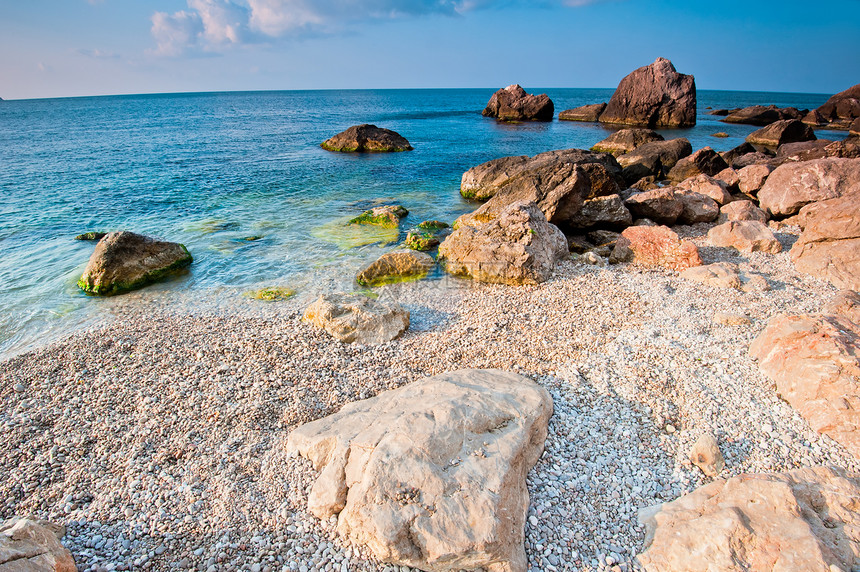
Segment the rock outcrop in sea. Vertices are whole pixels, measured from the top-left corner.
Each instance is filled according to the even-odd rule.
[[[486,117],[493,117],[501,121],[552,121],[554,114],[554,104],[546,94],[535,95],[529,94],[519,84],[513,84],[494,93],[482,113]]]
[[[821,106],[816,110],[823,118],[829,122],[831,128],[838,128],[847,129],[854,120],[860,118],[860,83],[854,86],[832,96]]]
[[[353,126],[321,143],[321,147],[329,151],[342,152],[398,152],[414,150],[408,140],[395,131],[378,127],[369,123]]]
[[[109,233],[98,242],[81,277],[78,281],[78,286],[87,293],[101,295],[110,295],[119,294],[143,287],[190,265],[194,259],[183,244],[161,241],[145,236],[126,231]]]
[[[659,58],[653,63],[637,69],[621,80],[612,97],[599,117],[599,122],[657,128],[689,127],[696,124],[696,90],[694,76],[678,73],[669,59]]]

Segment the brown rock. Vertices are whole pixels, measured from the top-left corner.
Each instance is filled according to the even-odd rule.
[[[742,474],[726,480],[718,479],[654,510],[639,512],[646,527],[645,551],[636,558],[646,572],[707,572],[776,571],[832,572],[852,569],[860,552],[860,542],[854,532],[860,525],[860,514],[856,509],[856,499],[860,497],[860,477],[838,468],[815,467],[774,474]]]
[[[738,187],[741,192],[754,197],[763,186],[767,178],[774,169],[769,165],[751,165],[738,170],[738,176],[739,180]]]
[[[752,201],[746,200],[735,201],[721,207],[718,222],[723,223],[730,221],[757,221],[763,223],[767,223],[767,213],[763,210],[757,207]]]
[[[808,112],[802,119],[803,123],[814,127],[826,125],[827,121],[821,114],[817,109]]]
[[[651,128],[692,126],[696,124],[696,94],[695,81],[692,75],[679,74],[669,60],[659,57],[653,64],[639,68],[622,79],[604,111],[599,118],[600,122],[629,125],[639,125]]]
[[[842,196],[860,188],[860,160],[856,159],[827,158],[803,162],[783,164],[771,173],[758,195],[761,207],[775,217],[784,217],[796,214],[805,204]]]
[[[726,188],[730,192],[735,192],[739,190],[739,178],[738,171],[731,167],[728,167],[713,177],[715,179],[724,183]]]
[[[630,260],[638,264],[662,266],[677,271],[682,271],[693,266],[701,265],[702,261],[695,245],[687,240],[681,240],[677,234],[667,227],[663,226],[631,226],[624,230],[617,242],[612,256],[617,261]]]
[[[754,132],[747,136],[746,141],[755,146],[758,145],[775,149],[783,144],[815,140],[816,138],[813,129],[809,126],[796,119],[788,119],[775,122]]]
[[[586,229],[598,226],[607,226],[617,228],[624,228],[632,224],[632,217],[630,212],[625,206],[620,196],[616,194],[605,197],[597,197],[585,200],[579,212],[566,221],[566,226],[578,229]]]
[[[435,262],[431,256],[425,253],[412,250],[403,250],[385,253],[379,258],[365,267],[357,274],[356,283],[365,286],[371,286],[424,277],[435,266]]]
[[[663,136],[650,129],[638,128],[632,128],[628,129],[621,129],[593,146],[591,150],[597,152],[602,152],[617,155],[628,153],[645,144],[654,141],[664,141]]]
[[[704,433],[696,441],[690,451],[689,455],[690,461],[702,471],[706,476],[713,477],[717,477],[725,466],[724,458],[719,448],[716,438],[710,433]]]
[[[547,280],[551,275],[557,261],[568,255],[567,242],[562,232],[556,227],[548,222],[539,208],[532,202],[517,202],[508,206],[492,221],[474,226],[461,225],[440,245],[437,259],[450,274],[467,276],[479,281],[512,284],[536,284]]]
[[[849,136],[860,137],[860,117],[859,117],[853,121],[849,127]]]
[[[399,134],[393,131],[368,124],[353,126],[323,142],[320,146],[327,150],[339,152],[393,152],[408,151],[413,149],[407,140]]]
[[[756,149],[748,143],[745,142],[740,145],[728,151],[720,153],[721,156],[728,165],[734,167],[734,161],[738,158],[750,153],[755,153]],[[734,168],[740,168],[739,166]]]
[[[771,124],[777,121],[789,119],[799,119],[804,115],[795,108],[778,108],[774,105],[766,106],[756,105],[733,111],[727,115],[723,121],[730,123],[734,123],[764,126]]]
[[[0,572],[76,572],[77,568],[70,551],[61,544],[60,540],[65,534],[65,527],[45,521],[16,517],[0,523]]]
[[[675,196],[679,199],[683,206],[682,212],[677,221],[682,224],[694,224],[702,222],[710,222],[716,220],[720,212],[720,207],[718,203],[709,197],[697,192],[684,189],[675,189]]]
[[[516,84],[509,86],[494,93],[483,112],[482,116],[493,117],[503,121],[552,121],[554,114],[554,104],[546,94],[536,96],[528,93],[520,86]]]
[[[683,137],[666,141],[655,141],[643,144],[632,152],[617,157],[617,162],[623,169],[624,180],[631,184],[644,177],[653,176],[660,178],[683,158],[692,153],[692,147],[688,140]]]
[[[827,121],[843,120],[848,120],[853,121],[855,118],[860,117],[860,83],[850,88],[831,97],[821,106],[817,110]]]
[[[674,188],[668,187],[635,194],[625,201],[625,205],[634,218],[648,218],[660,224],[671,225],[675,223],[684,211],[684,203],[675,193]]]
[[[779,315],[770,319],[766,327],[750,346],[750,355],[757,360],[762,371],[776,383],[778,393],[809,422],[814,430],[826,434],[844,446],[856,457],[860,459],[860,325],[845,316],[823,314],[819,315]]]
[[[140,288],[191,265],[192,258],[185,246],[178,243],[159,241],[149,237],[125,231],[109,233],[98,242],[78,283],[79,287],[87,293],[102,295],[114,295]]]
[[[676,187],[682,189],[695,192],[706,196],[710,198],[720,205],[728,204],[733,200],[731,195],[728,191],[728,187],[726,183],[718,178],[703,174],[681,181]],[[725,169],[719,173],[725,173]]]
[[[559,120],[589,122],[597,122],[600,115],[606,108],[606,103],[599,103],[579,107],[560,112],[558,116]]]
[[[774,160],[777,166],[787,162],[795,162],[823,158],[829,156],[826,148],[834,141],[816,139],[816,140],[788,143],[780,146],[776,153]]]
[[[668,179],[675,182],[680,182],[686,179],[702,174],[713,176],[717,174],[729,166],[721,156],[709,147],[705,147],[688,156],[681,159],[671,169],[667,174]]]
[[[775,237],[770,229],[762,223],[757,221],[730,221],[714,227],[708,233],[708,240],[711,245],[719,247],[732,247],[745,254],[758,251],[773,253],[781,252],[782,248],[781,244]]]
[[[462,175],[460,193],[464,198],[480,200],[487,200],[493,196],[500,187],[515,175],[522,171],[531,158],[527,156],[510,156],[491,160],[468,170]]]
[[[798,270],[827,280],[838,287],[860,290],[860,189],[852,193],[841,197],[810,204],[802,208],[799,215],[801,226],[805,229],[791,250],[791,257]]]
[[[841,290],[825,305],[823,314],[834,315],[850,320],[855,324],[860,325],[860,293],[852,290]]]

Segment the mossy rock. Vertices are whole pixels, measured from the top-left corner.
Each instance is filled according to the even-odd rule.
[[[296,294],[296,291],[287,287],[274,286],[252,291],[246,293],[246,295],[254,299],[265,301],[281,301],[289,299]]]
[[[450,228],[449,224],[441,221],[435,220],[427,220],[429,221],[424,221],[418,225],[418,228],[422,230],[437,231],[445,229]]]
[[[386,205],[367,210],[357,217],[350,220],[349,224],[371,225],[380,226],[386,228],[397,228],[402,218],[408,215],[408,210],[399,205]]]
[[[354,126],[321,143],[321,147],[329,151],[340,152],[367,152],[376,153],[409,151],[413,149],[409,142],[399,134],[393,131],[368,124]]]
[[[407,281],[419,280],[425,277],[435,265],[434,259],[428,254],[406,250],[399,250],[384,254],[378,259],[361,270],[356,277],[356,281],[359,285],[371,287]]]
[[[435,233],[418,230],[410,230],[403,245],[410,249],[418,251],[427,251],[439,245],[440,242]]]
[[[108,234],[104,232],[89,231],[78,235],[74,237],[75,240],[88,241],[98,241]]]
[[[348,219],[340,218],[325,223],[311,230],[311,235],[325,242],[336,245],[340,249],[346,250],[372,244],[380,244],[384,245],[396,243],[401,235],[398,227],[390,228],[372,225],[349,224]]]

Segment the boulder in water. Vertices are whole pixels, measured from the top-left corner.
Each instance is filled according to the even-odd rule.
[[[353,126],[323,142],[321,146],[326,150],[338,152],[393,152],[408,151],[413,149],[409,142],[399,134],[393,131],[368,124]]]

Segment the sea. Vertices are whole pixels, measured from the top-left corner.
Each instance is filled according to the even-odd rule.
[[[589,148],[615,130],[599,124],[564,122],[506,124],[480,116],[494,89],[424,89],[402,90],[289,91],[157,94],[0,101],[0,359],[50,342],[155,298],[172,305],[230,311],[231,305],[265,304],[248,298],[248,292],[266,286],[286,286],[307,300],[332,287],[351,289],[356,270],[402,240],[407,230],[425,219],[450,221],[478,206],[459,197],[460,175],[472,166],[506,155],[531,155],[555,149]],[[133,294],[106,298],[85,295],[75,286],[95,246],[73,238],[81,232],[127,230],[185,244],[195,259],[189,271]],[[693,128],[660,131],[666,138],[687,137],[695,149],[708,146],[722,152],[740,144],[757,127],[722,123],[707,110],[758,104],[812,108],[822,105],[829,95],[699,90],[697,125]],[[324,151],[319,143],[351,125],[369,123],[397,131],[412,143],[414,151],[388,154],[344,154]],[[350,226],[347,221],[373,205],[399,203],[410,211],[399,231]],[[532,93],[548,93],[557,111],[608,100],[613,89],[528,89]],[[818,138],[843,139],[846,133],[821,131]]]

